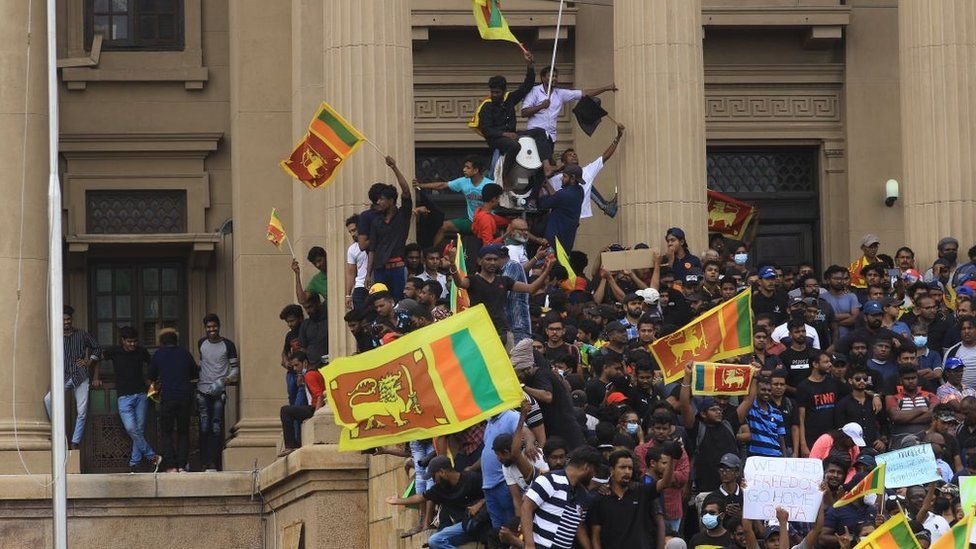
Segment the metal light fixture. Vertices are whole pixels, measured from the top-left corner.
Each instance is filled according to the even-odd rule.
[[[899,182],[894,179],[888,179],[885,184],[885,206],[892,207],[899,197]]]

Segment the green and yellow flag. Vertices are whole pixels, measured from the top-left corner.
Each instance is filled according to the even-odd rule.
[[[470,301],[467,289],[459,287],[451,279],[450,283],[449,300],[450,308],[452,313],[456,313],[469,307]],[[454,254],[453,263],[462,279],[467,278],[467,270],[465,254],[461,235],[458,235]]]
[[[287,237],[277,209],[272,207],[270,218],[267,229],[267,239],[275,245],[280,248],[282,242]]]
[[[903,513],[898,513],[891,518],[859,542],[854,549],[919,549],[920,545]]]
[[[484,306],[478,305],[366,353],[337,359],[320,370],[325,379],[328,401],[334,412],[335,422],[343,427],[338,445],[342,451],[360,450],[459,432],[502,411],[519,407],[523,394],[509,358]]]
[[[472,0],[473,12],[480,35],[485,40],[504,40],[519,44],[521,43],[512,33],[501,11],[499,0]]]
[[[832,507],[836,508],[841,507],[857,500],[868,494],[874,494],[883,495],[884,491],[885,464],[883,463],[869,473],[855,486],[835,502]]]
[[[570,263],[568,254],[557,237],[555,240],[555,253],[558,263],[564,267],[568,274],[568,281],[571,289],[576,289],[577,276]]]
[[[698,317],[680,329],[653,342],[650,346],[650,350],[660,366],[667,384],[679,379],[684,375],[684,367],[687,363],[699,361],[706,362],[717,361],[735,356],[753,352],[751,308],[751,288],[740,293],[728,301]]]
[[[971,509],[964,519],[953,525],[950,531],[945,533],[934,542],[929,549],[968,549],[970,546],[970,540],[974,517],[973,511]]]

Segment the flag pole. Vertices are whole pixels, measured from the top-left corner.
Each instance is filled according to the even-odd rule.
[[[375,151],[379,154],[384,157],[384,158],[388,156],[385,152],[384,152],[372,141],[364,136],[363,138],[365,142],[372,146]]]
[[[551,59],[549,76],[547,88],[547,99],[552,97],[552,88],[553,72],[555,69],[556,56],[558,45],[560,29],[561,29],[561,21],[563,13],[563,9],[565,0],[560,0],[559,11],[558,10],[556,33],[554,39],[553,51]]]
[[[287,242],[290,253],[293,259],[297,260],[293,247],[290,241],[290,238],[286,235],[284,239]]]
[[[48,198],[49,243],[48,252],[48,293],[49,309],[48,318],[50,353],[51,399],[52,520],[53,534],[52,544],[55,549],[67,549],[66,522],[66,468],[67,452],[65,434],[65,414],[63,323],[63,276],[61,212],[62,200],[58,169],[59,141],[59,112],[57,66],[57,33],[56,0],[46,0],[48,117],[49,133],[48,137],[49,173]]]

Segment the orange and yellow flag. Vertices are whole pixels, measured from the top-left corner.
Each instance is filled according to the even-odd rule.
[[[270,219],[267,228],[267,240],[280,248],[281,244],[287,236],[276,208],[272,208]]]
[[[690,362],[712,362],[744,354],[753,352],[751,305],[751,288],[740,293],[728,301],[698,317],[680,329],[655,341],[649,347],[661,369],[667,383],[680,379],[684,374],[684,366]]]

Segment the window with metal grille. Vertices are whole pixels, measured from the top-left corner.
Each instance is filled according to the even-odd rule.
[[[153,191],[133,190],[111,191],[93,190],[86,192],[86,233],[91,234],[138,234],[181,233],[186,231],[186,192],[182,190]]]
[[[817,188],[817,150],[808,148],[758,149],[710,149],[707,154],[707,180],[709,189],[729,194],[766,193],[815,193]]]
[[[103,48],[107,50],[141,50],[148,51],[171,50],[182,50],[184,46],[184,33],[183,0],[85,0],[86,22],[85,26],[86,44],[90,44],[94,35],[99,34],[103,35]]]

